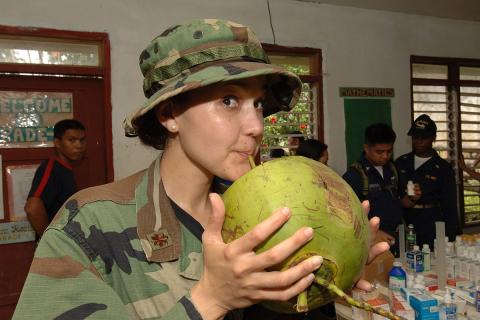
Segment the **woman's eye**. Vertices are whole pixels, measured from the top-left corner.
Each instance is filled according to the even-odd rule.
[[[238,102],[236,97],[232,96],[228,96],[228,97],[223,98],[223,104],[228,108],[234,108],[238,106]]]

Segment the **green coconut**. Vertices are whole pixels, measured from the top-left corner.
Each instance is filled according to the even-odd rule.
[[[298,297],[286,302],[276,301],[263,303],[267,308],[283,313],[303,312],[327,304],[347,290],[351,289],[355,282],[359,279],[368,257],[370,238],[370,230],[367,216],[362,210],[360,201],[349,185],[331,169],[317,161],[297,156],[288,156],[269,161],[257,166],[233,183],[223,195],[226,211],[222,234],[224,241],[228,243],[242,236],[259,223],[269,217],[273,211],[281,207],[289,207],[292,213],[291,217],[281,228],[255,249],[258,254],[273,247],[292,235],[300,228],[310,226],[314,231],[313,239],[298,250],[283,262],[271,268],[271,270],[285,270],[314,255],[323,256],[323,264],[316,272],[316,281],[308,289]]]

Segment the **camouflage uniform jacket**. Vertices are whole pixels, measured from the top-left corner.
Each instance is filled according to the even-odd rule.
[[[71,197],[59,212],[45,233],[38,247],[13,319],[198,319],[202,319],[191,302],[189,294],[191,288],[201,276],[203,268],[202,243],[185,227],[177,219],[161,183],[158,198],[154,200],[154,173],[156,169],[155,161],[149,168],[120,181],[105,185],[82,190]]]

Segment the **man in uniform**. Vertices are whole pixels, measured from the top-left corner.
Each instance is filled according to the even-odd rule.
[[[289,133],[288,140],[289,154],[291,155],[295,155],[298,147],[301,142],[304,141],[305,138],[304,137],[300,131],[294,131]]]
[[[449,163],[440,157],[437,152],[433,149],[432,145],[436,137],[437,128],[435,123],[427,114],[421,114],[413,123],[408,133],[412,138],[413,151],[399,157],[396,161],[396,165],[399,172],[400,182],[400,190],[404,193],[408,180],[420,185],[421,197],[417,199],[412,199],[407,196],[402,197],[406,222],[414,225],[418,245],[428,244],[432,249],[435,237],[435,221],[445,221],[445,231],[450,241],[455,240],[458,226],[456,184],[453,170]]]
[[[364,151],[359,161],[352,164],[345,173],[343,177],[349,184],[355,192],[361,201],[368,200],[370,204],[369,219],[375,216],[380,217],[380,229],[377,235],[377,241],[388,241],[391,245],[391,250],[393,254],[398,255],[398,236],[397,227],[401,222],[403,213],[398,194],[398,175],[394,165],[391,160],[396,134],[390,126],[382,123],[375,123],[366,128],[365,133],[365,143],[363,147]]]
[[[57,212],[66,200],[77,191],[77,187],[73,173],[73,166],[83,159],[86,147],[85,127],[79,121],[72,119],[65,119],[56,123],[54,127],[54,137],[55,155],[41,163],[40,167],[36,171],[25,207],[26,214],[33,228],[40,238],[49,224]]]

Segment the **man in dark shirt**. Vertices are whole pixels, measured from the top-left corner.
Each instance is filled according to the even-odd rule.
[[[437,127],[434,121],[426,114],[421,114],[413,123],[408,133],[412,138],[413,151],[399,157],[396,161],[396,165],[399,172],[400,182],[400,190],[404,191],[409,180],[421,187],[421,196],[418,200],[403,197],[403,205],[405,209],[405,219],[407,223],[412,223],[416,231],[417,245],[429,244],[432,249],[435,237],[435,221],[445,221],[445,231],[450,241],[454,241],[458,230],[457,196],[454,172],[450,164],[439,156],[432,146],[436,136]]]
[[[72,170],[74,165],[82,159],[86,150],[85,128],[78,120],[68,119],[56,123],[54,130],[54,143],[56,155],[41,163],[35,174],[25,207],[26,214],[31,224],[37,235],[41,237],[46,228],[62,205],[77,189],[74,177]]]
[[[378,241],[386,241],[390,243],[392,253],[398,254],[398,234],[397,227],[402,221],[403,212],[401,203],[398,192],[398,175],[394,165],[391,160],[396,134],[390,126],[382,123],[375,123],[366,128],[364,150],[360,159],[349,167],[343,176],[355,192],[361,201],[368,200],[370,204],[369,219],[375,216],[380,217],[380,229],[378,233]]]

